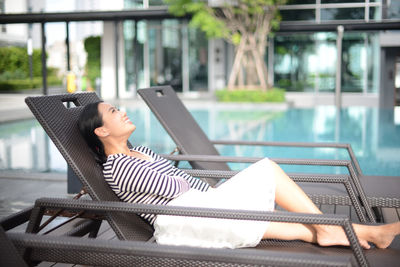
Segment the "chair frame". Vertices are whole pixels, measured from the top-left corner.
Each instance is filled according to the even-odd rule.
[[[50,209],[58,209],[62,208],[73,212],[82,211],[103,214],[118,212],[137,214],[144,213],[184,216],[207,217],[226,219],[268,221],[276,221],[294,223],[335,225],[341,226],[345,232],[349,240],[350,246],[357,266],[369,266],[364,252],[359,243],[351,223],[348,217],[341,215],[319,214],[310,214],[282,212],[268,212],[222,209],[194,208],[189,209],[185,207],[152,205],[102,201],[81,200],[48,198],[42,198],[36,200],[27,229],[27,239],[31,240],[33,235],[37,229],[39,224],[43,217],[44,210]],[[51,258],[51,255],[44,254],[37,257],[36,246],[32,244],[20,245],[21,239],[24,239],[23,235],[10,233],[9,236],[16,246],[22,247],[25,260],[29,261],[54,261],[67,262],[63,257],[67,257],[69,262],[74,260],[64,251],[60,253],[61,248],[58,248],[57,253],[59,258]],[[173,254],[179,254],[186,247],[178,246],[167,246],[141,241],[134,241],[132,244],[143,253],[146,247],[151,246],[153,250],[147,253],[149,255],[157,256],[159,251],[167,247],[169,252]],[[202,249],[197,248],[193,248],[190,253],[186,254],[187,259],[194,259],[209,260],[209,258],[204,258],[200,257]],[[213,253],[226,261],[225,249],[213,249]],[[252,264],[248,257],[240,259],[239,262],[246,260],[247,264]],[[293,262],[293,259],[287,256],[286,263]],[[92,242],[92,246],[97,246],[98,240]],[[60,238],[74,235],[70,233]],[[46,241],[46,237],[41,237],[44,243]],[[311,258],[309,262],[314,262],[316,259]],[[46,242],[55,242],[51,238]],[[66,238],[66,242],[74,239]],[[74,263],[88,263],[75,261]],[[245,249],[253,251],[258,249]],[[239,260],[236,256],[233,260]],[[271,257],[273,254],[266,253]],[[138,252],[138,255],[145,256]],[[40,245],[39,250],[43,248]]]

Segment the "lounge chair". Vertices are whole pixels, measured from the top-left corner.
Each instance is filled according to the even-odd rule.
[[[191,155],[189,162],[193,168],[199,169],[220,170],[230,170],[229,166],[223,161],[230,161],[235,160],[231,157],[221,157],[214,145],[218,144],[223,145],[277,146],[312,147],[327,147],[341,149],[345,149],[349,152],[350,161],[322,161],[315,159],[308,159],[304,160],[300,159],[274,159],[277,163],[284,164],[310,164],[315,165],[346,166],[349,170],[349,179],[360,202],[366,209],[366,218],[356,206],[356,212],[361,221],[367,220],[374,222],[376,215],[380,211],[376,209],[374,216],[370,211],[372,207],[400,208],[400,197],[399,192],[400,184],[400,180],[393,177],[385,177],[367,176],[363,175],[362,171],[354,154],[349,144],[331,143],[307,143],[285,142],[257,142],[235,141],[210,141],[207,136],[200,127],[174,91],[171,86],[159,86],[138,90],[138,92],[170,136],[177,145],[177,150],[182,154],[187,155]],[[315,203],[325,205],[333,204],[347,206],[353,205],[357,206],[357,200],[347,196],[343,186],[337,185],[336,186],[330,185],[331,191],[326,188],[305,186],[303,187],[306,192]],[[204,160],[199,161],[199,157],[193,155],[212,155],[207,163]],[[310,180],[314,177],[313,181],[328,179],[335,176],[322,177],[313,176],[309,176]],[[305,177],[291,174],[290,177],[296,181],[300,181]],[[170,157],[170,159],[180,160],[180,156]],[[246,158],[241,158],[240,161],[246,160]],[[211,162],[215,160],[219,162]]]
[[[6,233],[17,247],[24,250],[30,256],[29,260],[61,260],[64,255],[69,255],[69,262],[74,261],[72,248],[81,244],[82,252],[77,251],[76,263],[87,264],[91,254],[86,254],[88,259],[82,259],[85,251],[96,251],[96,247],[102,247],[100,255],[104,254],[104,242],[95,240],[80,241],[67,237],[59,239],[60,247],[49,248],[48,243],[56,242],[50,237],[40,237],[29,233],[36,233],[45,210],[62,208],[71,211],[81,210],[91,212],[99,212],[105,217],[118,238],[122,240],[130,240],[140,243],[133,243],[139,252],[130,251],[140,259],[150,260],[158,258],[148,250],[154,246],[154,252],[163,251],[165,258],[169,258],[166,253],[171,253],[171,258],[175,255],[185,252],[184,258],[199,263],[206,261],[210,264],[215,258],[218,263],[218,257],[228,257],[236,252],[226,252],[226,250],[203,250],[194,248],[189,250],[183,247],[169,247],[153,244],[143,241],[151,241],[152,228],[140,219],[137,213],[159,213],[192,216],[208,216],[224,218],[237,218],[272,220],[305,223],[317,223],[343,225],[349,237],[358,265],[366,266],[365,256],[358,243],[355,242],[354,234],[347,218],[342,216],[276,213],[266,213],[204,209],[187,209],[179,207],[154,206],[124,203],[120,202],[105,182],[100,167],[95,162],[77,128],[76,121],[82,109],[81,105],[100,100],[93,92],[84,94],[58,95],[26,98],[26,102],[36,117],[87,190],[93,201],[88,201],[64,199],[43,199],[36,201],[35,207],[28,211],[23,211],[1,221],[1,225],[8,230],[12,229],[13,225],[23,221],[25,217],[30,217],[27,229],[28,234]],[[306,261],[297,252],[312,252],[319,251],[323,254],[351,253],[348,248],[322,248],[301,242],[289,242],[297,247],[288,249],[294,254],[285,254],[283,265],[307,264],[311,261],[317,263],[309,253]],[[252,248],[238,251],[239,258],[237,262],[246,262],[251,265],[256,258]],[[119,253],[124,254],[131,243],[120,243],[116,242],[110,254]],[[383,255],[380,251],[373,250],[369,257],[367,252],[368,261],[374,262],[376,255]],[[207,177],[216,173],[205,171],[197,171],[199,175]],[[81,229],[73,229],[68,235],[81,235]],[[396,255],[400,255],[395,247],[384,251]],[[227,179],[231,173],[215,172]],[[259,247],[268,247],[271,242],[263,241]],[[82,226],[88,229],[82,232],[88,232],[96,227]],[[67,108],[65,102],[71,102],[73,107]],[[277,255],[270,251],[264,254],[268,256]],[[279,249],[278,256],[284,248],[276,248],[272,250]],[[265,264],[270,263],[274,264],[279,262],[266,261]],[[339,256],[338,263],[344,263]],[[96,237],[96,233],[88,236]],[[389,259],[397,260],[396,256]],[[280,242],[281,246],[286,242]],[[97,222],[92,223],[98,226]]]
[[[5,233],[0,225],[0,266],[27,266],[23,260],[22,255],[30,265],[43,261],[50,263],[68,263],[95,266],[237,266],[294,266],[300,264],[304,266],[367,266],[368,262],[361,250],[360,255],[355,258],[349,251],[339,251],[330,255],[317,254],[312,250],[300,253],[291,251],[282,251],[247,249],[236,250],[226,249],[209,249],[180,246],[169,246],[146,242],[110,240],[86,239],[68,236],[48,236],[25,233]],[[170,210],[172,214],[189,214],[186,208],[178,207],[160,207],[148,205],[131,205],[127,203],[82,201],[75,201],[60,199],[40,199],[35,203],[42,207],[61,207],[74,210],[109,211],[119,210],[125,212],[152,211],[158,213],[167,213],[166,210]],[[341,218],[316,215],[312,216],[306,215],[308,222],[319,222],[339,224],[345,228],[350,236],[354,238],[354,234],[347,218]],[[305,215],[288,216],[284,214],[272,214],[254,213],[249,216],[261,219],[276,219],[289,221],[299,219]],[[231,211],[227,211],[219,217],[226,217],[230,214],[232,218],[243,215],[247,218],[248,214],[243,211],[241,215]],[[208,215],[208,211],[199,209],[189,213],[200,215]],[[351,239],[353,244],[357,247],[355,240]]]

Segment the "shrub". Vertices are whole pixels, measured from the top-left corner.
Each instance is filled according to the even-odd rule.
[[[254,90],[232,90],[232,91],[224,89],[225,90],[219,90],[215,92],[218,101],[225,102],[285,102],[285,90],[278,88],[274,88],[268,91]]]
[[[12,77],[15,78],[20,78],[22,73],[25,77],[29,77],[29,58],[25,48],[21,47],[0,47],[0,71],[1,75],[7,72],[12,74],[18,72],[19,77]],[[33,76],[36,77],[41,76],[41,49],[34,49],[32,56],[32,62]]]
[[[31,80],[29,79],[12,79],[4,81],[0,81],[0,91],[7,92],[9,92],[21,90],[33,89],[42,88],[42,78],[40,77],[36,77]],[[47,78],[47,82],[49,86],[61,85],[63,81],[55,76],[51,76]]]

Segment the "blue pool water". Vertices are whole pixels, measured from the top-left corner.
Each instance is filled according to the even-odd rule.
[[[213,140],[223,139],[237,140],[278,141],[305,142],[331,142],[350,143],[360,164],[362,171],[367,175],[377,175],[400,176],[400,123],[397,112],[393,109],[381,109],[362,107],[354,107],[344,108],[339,112],[333,107],[318,107],[311,109],[291,109],[280,111],[267,110],[257,106],[250,108],[239,109],[235,107],[212,105],[205,108],[189,108],[194,117],[209,137]],[[34,120],[0,124],[0,170],[17,170],[47,172],[51,171],[60,172],[66,172],[67,167],[65,162],[53,144],[49,140],[39,124]],[[135,145],[144,145],[148,146],[158,153],[169,153],[175,148],[174,143],[147,107],[127,110],[128,115],[138,128],[129,140]],[[347,153],[343,150],[329,148],[237,147],[218,146],[219,151],[224,155],[235,155],[280,158],[309,158],[332,159],[348,159]],[[295,166],[283,166],[285,171],[296,172],[303,171],[337,173],[345,173],[345,170],[337,167],[330,168]],[[232,165],[233,169],[243,167],[243,165]]]

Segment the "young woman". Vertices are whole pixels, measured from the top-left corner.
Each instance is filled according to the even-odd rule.
[[[218,187],[212,188],[204,182],[189,175],[173,166],[166,160],[145,147],[141,146],[130,149],[127,145],[128,139],[137,127],[129,120],[125,112],[120,111],[110,104],[100,102],[85,106],[79,119],[79,129],[95,156],[97,162],[102,164],[105,179],[117,196],[124,202],[195,207],[236,209],[264,211],[273,211],[275,203],[288,211],[295,212],[320,214],[321,212],[301,189],[281,169],[278,165],[266,158],[245,169]],[[310,225],[295,223],[249,221],[158,215],[142,214],[142,217],[155,227],[154,235],[158,243],[207,247],[221,247],[232,248],[256,246],[263,239],[301,240],[318,244],[322,246],[341,245],[349,245],[348,241],[341,227],[322,225]],[[369,241],[379,248],[387,248],[396,235],[400,234],[400,222],[376,226],[352,224],[361,244],[366,249],[370,248]]]

